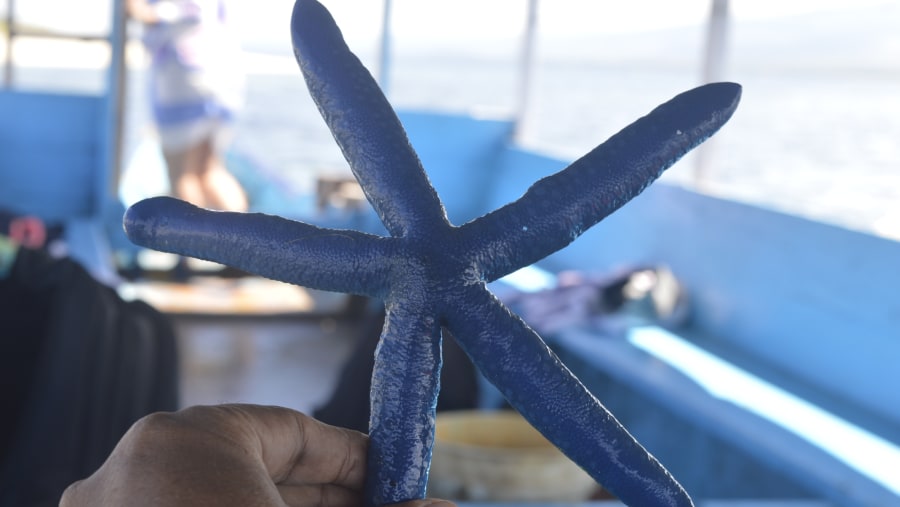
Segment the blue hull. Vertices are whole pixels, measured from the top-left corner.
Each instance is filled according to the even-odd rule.
[[[900,505],[900,479],[891,474],[900,467],[900,375],[894,366],[900,355],[900,320],[894,288],[900,285],[900,272],[893,268],[900,254],[898,242],[694,192],[659,182],[563,250],[542,261],[538,268],[551,274],[568,270],[602,274],[625,266],[666,265],[687,288],[692,308],[689,327],[674,332],[651,326],[637,327],[624,340],[581,329],[563,331],[547,338],[571,369],[702,504],[703,499],[802,500],[828,502],[821,505],[872,506]],[[400,117],[453,223],[462,224],[520,197],[532,183],[567,166],[567,162],[511,145],[512,122],[416,111],[400,112]],[[309,200],[268,199],[262,194],[256,197],[263,211],[323,225],[386,234],[379,220],[368,208],[356,214],[316,214]],[[680,363],[668,357],[666,346],[688,347],[695,352]],[[266,189],[265,179],[255,181],[245,162],[236,168],[253,188]],[[706,384],[698,378],[712,370]]]
[[[900,255],[898,242],[706,195],[659,182],[562,251],[543,261],[539,267],[552,273],[567,270],[600,273],[631,265],[663,265],[669,267],[690,292],[692,310],[690,326],[675,333],[652,327],[645,330],[697,349],[702,356],[692,366],[702,372],[712,368],[708,360],[727,370],[720,382],[734,384],[728,396],[690,376],[692,364],[667,364],[665,352],[636,339],[611,340],[585,330],[566,331],[549,338],[568,364],[654,455],[664,463],[697,499],[815,499],[848,506],[900,505],[900,478],[890,472],[900,468],[900,378],[895,365],[900,355],[900,316],[894,289],[900,285],[900,272],[893,267]],[[568,165],[564,162],[510,145],[511,123],[420,112],[399,113],[452,221],[458,225],[520,197],[531,183]],[[382,230],[374,214],[356,219],[374,233]],[[732,378],[752,379],[751,388]]]

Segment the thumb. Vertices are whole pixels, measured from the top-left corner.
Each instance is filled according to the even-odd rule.
[[[457,507],[457,505],[450,501],[438,499],[426,498],[427,499],[410,500],[410,501],[393,504],[391,507]]]

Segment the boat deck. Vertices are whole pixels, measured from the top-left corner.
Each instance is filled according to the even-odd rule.
[[[232,279],[202,277],[186,283],[151,281],[124,284],[119,291],[129,298],[140,298],[171,317],[178,338],[180,361],[180,405],[184,407],[198,404],[247,403],[285,406],[308,413],[329,397],[341,367],[357,339],[357,323],[346,313],[348,298],[344,295],[318,292],[255,277]]]
[[[329,397],[343,361],[351,351],[356,338],[353,324],[329,319],[318,321],[286,317],[242,319],[207,317],[176,317],[174,319],[179,342],[181,383],[180,400],[182,406],[228,403],[247,403],[286,406],[308,414]]]

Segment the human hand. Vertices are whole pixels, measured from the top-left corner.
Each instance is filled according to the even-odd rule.
[[[364,434],[327,425],[301,413],[286,408],[245,405],[194,406],[177,412],[152,414],[140,420],[125,434],[104,464],[91,476],[70,486],[62,496],[60,507],[128,505],[135,506],[283,506],[343,507],[363,505],[362,492],[365,480],[368,437]],[[454,507],[450,503],[426,499],[402,503],[398,507]]]

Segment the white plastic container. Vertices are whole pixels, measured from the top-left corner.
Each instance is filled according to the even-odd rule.
[[[547,440],[515,411],[460,411],[440,413],[437,417],[435,445],[428,487],[428,496],[455,500],[516,502],[524,501],[577,502],[587,500],[601,488],[593,479]]]

